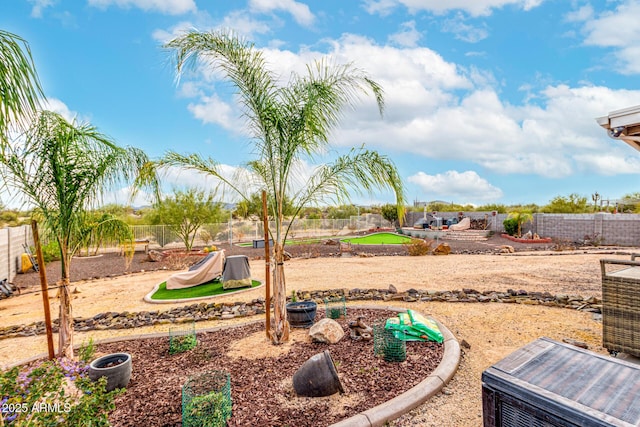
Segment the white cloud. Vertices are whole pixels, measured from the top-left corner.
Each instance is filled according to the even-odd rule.
[[[592,18],[594,14],[593,7],[589,4],[582,6],[576,10],[570,12],[566,14],[565,19],[568,22],[582,22]]]
[[[62,101],[56,98],[47,98],[43,103],[43,109],[45,110],[52,111],[59,114],[63,117],[68,121],[71,122],[74,120],[81,122],[88,121],[88,117],[79,117],[78,113],[69,109],[69,107]]]
[[[504,196],[502,190],[492,185],[485,179],[481,177],[474,171],[468,171],[460,172],[451,170],[442,174],[430,175],[424,172],[419,172],[407,178],[408,181],[415,184],[428,196],[435,198],[447,197],[447,199],[466,200],[470,203],[485,203],[498,200]]]
[[[637,104],[640,91],[614,90],[604,87],[586,85],[574,87],[549,84],[542,91],[529,86],[526,100],[516,105],[501,100],[498,84],[489,70],[461,68],[428,48],[380,45],[365,37],[347,34],[336,40],[325,40],[326,52],[303,49],[297,52],[271,47],[263,49],[269,67],[286,83],[292,72],[304,73],[306,64],[327,54],[336,64],[351,63],[364,70],[384,88],[386,105],[384,119],[379,117],[373,97],[365,97],[356,110],[347,110],[339,128],[330,138],[331,142],[342,147],[358,146],[364,143],[389,155],[404,153],[432,160],[462,161],[477,165],[493,173],[533,174],[550,178],[566,177],[576,172],[593,170],[603,174],[631,170],[616,165],[632,164],[624,157],[630,154],[619,147],[620,143],[609,139],[593,119],[614,110]],[[219,76],[213,76],[214,80],[198,88],[199,99],[192,104],[192,112],[203,121],[218,123],[228,128],[238,127],[239,107],[220,93],[211,91]],[[615,161],[601,162],[595,167],[593,159],[602,153],[615,157]]]
[[[453,18],[445,20],[442,26],[442,30],[445,32],[453,33],[457,39],[471,43],[476,43],[488,37],[489,33],[485,26],[473,26],[465,23],[464,17],[460,12]]]
[[[415,21],[409,21],[401,24],[401,29],[396,33],[390,35],[389,39],[391,42],[400,46],[409,47],[416,47],[419,41],[422,37],[422,34],[416,30],[415,25]]]
[[[194,0],[88,0],[88,5],[104,9],[105,9],[113,5],[120,8],[137,8],[148,12],[150,11],[173,15],[178,15],[196,11],[197,8]]]
[[[56,0],[29,0],[29,3],[33,4],[31,13],[31,17],[36,18],[41,18],[45,8],[53,6],[56,2]]]
[[[269,13],[278,10],[288,12],[298,24],[306,27],[310,26],[315,22],[315,17],[306,4],[292,0],[249,0],[249,8],[252,12]]]
[[[188,108],[195,118],[199,119],[204,123],[210,123],[217,124],[226,129],[234,133],[241,134],[245,128],[244,123],[239,117],[237,110],[214,94],[211,96],[202,96],[199,103],[193,103],[189,104]]]
[[[610,64],[610,68],[617,69],[626,74],[636,74],[640,73],[640,32],[636,19],[640,14],[640,3],[634,0],[627,0],[618,5],[615,10],[603,12],[599,16],[586,20],[583,29],[585,36],[584,44],[590,46],[600,46],[614,49],[614,56],[619,65]]]
[[[390,13],[397,6],[403,6],[407,8],[411,14],[421,11],[428,11],[433,13],[440,14],[455,10],[463,11],[473,16],[486,16],[491,14],[493,9],[499,9],[509,5],[513,5],[527,11],[532,9],[542,4],[544,0],[449,0],[445,1],[441,0],[364,0],[365,8],[369,13],[375,13],[383,15]]]
[[[618,147],[613,148],[611,152],[607,153],[599,153],[577,154],[576,157],[587,171],[597,174],[607,176],[612,176],[620,174],[637,174],[640,169],[640,158],[636,156],[632,157],[628,155],[631,150],[623,144]]]

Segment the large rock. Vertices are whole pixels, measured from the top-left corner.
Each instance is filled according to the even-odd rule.
[[[312,326],[309,331],[309,335],[313,341],[332,344],[339,342],[344,337],[344,332],[341,326],[334,319],[324,318]]]

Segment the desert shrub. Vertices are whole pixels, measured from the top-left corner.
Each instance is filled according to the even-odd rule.
[[[410,242],[404,244],[410,256],[420,256],[427,255],[431,251],[432,241],[426,241],[422,239],[416,238],[412,238]]]
[[[511,236],[515,236],[517,234],[518,230],[518,221],[514,218],[508,218],[503,221],[503,225],[506,233]]]

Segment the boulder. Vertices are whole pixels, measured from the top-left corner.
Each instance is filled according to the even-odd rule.
[[[513,247],[514,246],[506,245],[501,245],[500,248],[500,252],[503,253],[514,253],[515,251]]]
[[[150,250],[147,255],[147,261],[152,262],[160,262],[164,260],[165,256],[162,252],[154,250]]]
[[[318,342],[334,344],[340,341],[344,336],[344,332],[339,323],[332,319],[324,318],[319,321],[312,326],[309,331],[309,335],[314,342]]]

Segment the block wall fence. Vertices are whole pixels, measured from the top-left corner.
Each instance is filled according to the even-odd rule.
[[[613,214],[605,213],[583,214],[553,214],[539,213],[533,215],[533,221],[523,225],[523,233],[530,231],[537,234],[541,237],[556,239],[560,241],[579,242],[586,240],[597,240],[603,245],[630,246],[640,246],[640,214]],[[491,212],[463,212],[463,215],[477,220],[486,221],[486,229],[499,233],[504,232],[503,220],[507,219],[508,214],[495,214]],[[419,212],[408,213],[406,226],[411,226],[414,222],[423,217],[423,213]],[[458,216],[458,212],[437,212],[436,215],[445,219],[453,218]]]

